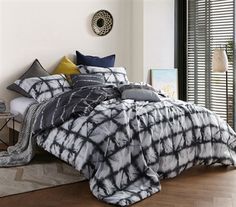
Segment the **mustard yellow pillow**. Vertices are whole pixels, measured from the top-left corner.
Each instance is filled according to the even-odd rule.
[[[55,69],[54,68],[53,74],[61,74],[61,73],[66,75],[75,74],[79,74],[79,70],[78,70],[76,65],[69,59],[65,56],[61,59],[61,61],[60,62]]]

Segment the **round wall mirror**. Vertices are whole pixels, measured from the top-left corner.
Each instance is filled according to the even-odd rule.
[[[111,30],[113,26],[113,18],[111,14],[106,10],[98,10],[94,15],[92,19],[92,28],[96,35],[103,36],[109,33]]]

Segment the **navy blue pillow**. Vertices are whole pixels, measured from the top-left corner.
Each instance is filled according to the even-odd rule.
[[[86,55],[86,56],[77,51],[76,50],[77,64],[78,65],[92,66],[103,67],[114,67],[115,61],[115,54],[101,58],[96,56],[92,56]]]

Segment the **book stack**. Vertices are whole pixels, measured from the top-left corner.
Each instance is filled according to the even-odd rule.
[[[0,113],[3,112],[5,112],[6,108],[5,102],[2,100],[0,100]]]

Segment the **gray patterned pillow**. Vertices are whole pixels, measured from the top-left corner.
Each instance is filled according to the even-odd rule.
[[[126,84],[119,87],[119,90],[121,94],[121,98],[124,99],[130,99],[138,101],[144,101],[157,102],[161,101],[158,91],[156,91],[153,87],[148,84],[142,83],[132,83],[130,84]]]
[[[91,66],[85,66],[82,65],[78,66],[81,73],[82,74],[99,74],[103,75],[104,79],[106,84],[110,84],[115,85],[117,86],[121,84],[125,84],[129,83],[128,78],[126,73],[126,69],[122,67],[107,67],[107,68]]]
[[[35,59],[35,60],[26,72],[21,76],[18,79],[22,80],[28,78],[34,77],[38,77],[49,76],[50,75],[43,67],[40,63],[38,59]],[[28,97],[32,97],[28,94],[22,89],[14,83],[13,83],[6,88],[8,89],[14,91],[22,95]]]
[[[74,88],[78,88],[86,86],[97,85],[103,85],[104,83],[104,77],[101,75],[85,74],[73,74],[69,77],[71,77],[72,87]]]
[[[15,81],[15,84],[22,88],[25,92],[31,96],[36,100],[39,102],[42,102],[51,98],[61,93],[71,90],[70,86],[67,80],[66,79],[65,75],[59,74],[61,75],[53,75],[42,77],[36,77],[19,80]]]

